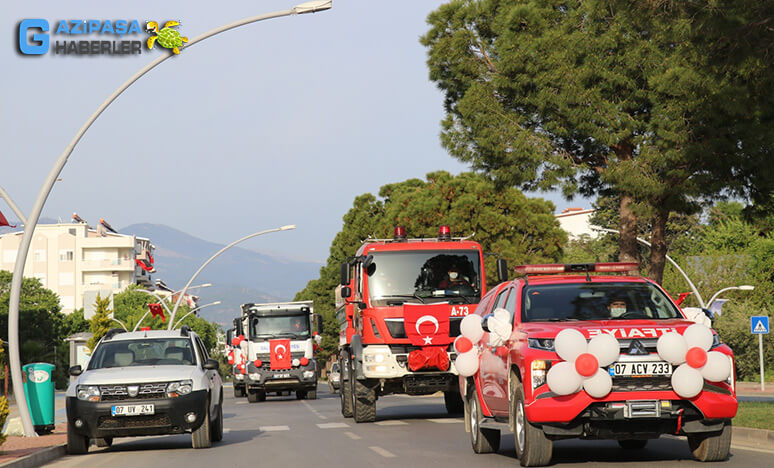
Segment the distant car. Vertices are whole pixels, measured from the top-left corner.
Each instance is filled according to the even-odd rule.
[[[154,330],[134,332],[113,329],[98,343],[85,370],[78,366],[70,367],[70,375],[77,376],[66,392],[66,406],[68,427],[67,449],[70,454],[82,454],[88,452],[90,440],[95,439],[97,447],[109,447],[115,437],[127,437],[172,434],[191,432],[193,448],[209,448],[213,441],[220,441],[223,435],[222,384],[217,361],[210,358],[200,338],[186,326],[179,330]]]
[[[338,362],[334,362],[328,375],[328,382],[331,393],[335,393],[340,387],[340,371]]]

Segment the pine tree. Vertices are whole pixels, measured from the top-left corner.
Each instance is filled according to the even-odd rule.
[[[95,303],[95,312],[93,317],[89,320],[90,330],[93,334],[87,343],[87,347],[92,351],[93,351],[101,338],[106,335],[109,330],[113,327],[113,321],[110,316],[112,312],[109,308],[110,304],[110,298],[108,297],[103,299],[98,293]]]

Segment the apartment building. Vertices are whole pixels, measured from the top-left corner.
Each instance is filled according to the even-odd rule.
[[[37,225],[25,266],[24,276],[38,278],[45,287],[57,293],[64,313],[69,313],[84,306],[84,298],[92,303],[97,293],[104,296],[121,291],[130,285],[136,283],[152,286],[152,245],[149,239],[126,235],[91,229],[84,222]],[[0,236],[0,269],[13,271],[23,232],[12,232]]]

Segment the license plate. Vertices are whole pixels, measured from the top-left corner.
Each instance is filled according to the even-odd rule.
[[[281,373],[279,374],[275,374],[274,373],[273,378],[276,379],[290,378],[290,373]]]
[[[609,374],[614,377],[618,376],[623,377],[638,377],[661,376],[670,376],[672,373],[672,366],[668,362],[658,361],[636,362],[628,361],[626,362],[616,362],[609,367]]]
[[[142,405],[115,405],[111,407],[111,412],[112,416],[128,416],[151,415],[155,414],[155,409],[154,404],[146,404]]]

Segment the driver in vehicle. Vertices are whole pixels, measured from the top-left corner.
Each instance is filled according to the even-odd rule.
[[[608,309],[610,313],[610,318],[619,318],[625,315],[627,311],[627,307],[626,303],[623,299],[617,298],[613,298],[611,302],[608,305]]]
[[[463,286],[470,286],[469,282],[461,275],[459,271],[456,267],[451,267],[447,273],[446,278],[442,279],[438,285],[439,289],[444,289]]]

